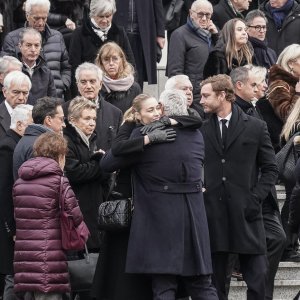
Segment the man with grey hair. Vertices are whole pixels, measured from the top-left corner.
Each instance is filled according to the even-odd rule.
[[[1,139],[0,144],[0,205],[1,209],[0,218],[0,250],[1,254],[0,269],[0,273],[5,275],[5,287],[3,300],[4,299],[10,300],[15,298],[13,291],[13,266],[14,246],[15,226],[13,204],[12,193],[12,189],[14,181],[13,174],[13,153],[17,144],[23,135],[28,125],[32,123],[32,105],[21,104],[12,110],[10,129],[8,129],[5,136]]]
[[[116,107],[108,102],[104,100],[100,93],[102,85],[102,80],[103,74],[100,68],[94,64],[86,62],[77,67],[75,74],[76,81],[78,89],[80,95],[94,102],[97,106],[96,133],[97,131],[97,147],[104,150],[108,150],[111,146],[111,142],[116,135],[122,121],[122,112]],[[67,115],[67,108],[69,105],[69,101],[64,105],[64,110]]]
[[[9,128],[11,120],[11,115],[14,108],[18,105],[22,104],[26,104],[31,86],[31,82],[28,76],[19,71],[12,71],[5,77],[4,81],[3,92],[5,97],[5,101],[0,104],[0,139],[5,136],[5,134]]]
[[[277,60],[277,56],[274,50],[268,47],[266,42],[267,24],[267,19],[264,13],[260,10],[252,10],[246,15],[245,20],[247,27],[248,38],[252,45],[253,46],[256,62],[257,65],[262,66],[268,69],[274,64],[275,64]]]
[[[153,144],[144,148],[143,152],[132,155],[114,157],[110,151],[102,158],[101,165],[105,171],[112,171],[127,166],[132,166],[132,177],[135,200],[135,214],[132,220],[127,253],[126,272],[150,275],[152,282],[153,300],[175,300],[179,280],[183,283],[191,299],[204,300],[218,300],[217,292],[211,281],[212,268],[208,227],[202,192],[202,172],[204,156],[204,142],[201,132],[197,129],[174,127],[176,138],[174,142],[168,143]],[[177,115],[187,116],[186,97],[182,91],[174,90],[167,90],[162,93],[160,99],[166,109],[165,113],[170,117]],[[133,131],[131,138],[141,137],[140,127]]]
[[[22,69],[22,65],[18,59],[12,56],[8,56],[6,55],[0,58],[0,105],[4,100],[5,98],[2,91],[3,83],[5,77],[9,72],[14,71],[21,71]]]
[[[20,52],[18,53],[18,57],[23,64],[22,72],[27,75],[31,78],[32,86],[29,94],[28,101],[29,104],[34,105],[38,99],[47,96],[52,97],[56,97],[56,90],[52,74],[50,70],[47,66],[45,60],[40,56],[42,45],[42,38],[40,33],[36,30],[30,27],[20,32],[20,37],[19,46]]]
[[[61,33],[49,27],[46,23],[50,7],[50,0],[27,0],[25,3],[25,8],[27,23],[26,21],[25,27],[32,27],[41,33],[43,50],[42,55],[52,73],[57,91],[57,96],[60,98],[64,98],[64,92],[69,89],[71,82],[71,67],[68,62],[69,58],[63,37]],[[25,28],[19,28],[7,34],[3,43],[3,52],[13,56],[17,57],[19,40],[19,34]]]

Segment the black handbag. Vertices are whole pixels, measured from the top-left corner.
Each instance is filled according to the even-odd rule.
[[[83,259],[69,260],[67,261],[70,280],[71,290],[72,293],[76,293],[81,292],[88,291],[91,289],[92,285],[99,254],[97,253],[89,253],[85,245],[85,253]]]
[[[120,231],[128,229],[130,226],[133,209],[133,204],[131,198],[123,198],[121,194],[113,191],[116,181],[116,173],[112,179],[109,191],[105,201],[100,204],[98,212],[98,226],[100,230],[111,231]]]
[[[184,0],[172,0],[170,4],[166,7],[165,8],[165,29],[169,31],[171,31],[177,28],[180,24],[181,11],[184,4]]]
[[[294,137],[299,135],[300,133],[298,132],[292,136],[284,146],[276,155],[276,160],[279,171],[279,179],[284,180],[282,181],[293,183],[295,184],[296,182],[294,171],[297,161],[298,157],[294,147]]]

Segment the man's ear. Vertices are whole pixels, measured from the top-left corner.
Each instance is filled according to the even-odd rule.
[[[243,83],[241,81],[237,81],[235,85],[235,88],[239,90],[241,90],[243,87]]]
[[[50,116],[46,116],[44,120],[43,125],[45,125],[47,127],[51,127],[52,122],[52,118]]]

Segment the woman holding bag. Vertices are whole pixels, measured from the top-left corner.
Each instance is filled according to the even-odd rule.
[[[19,169],[19,178],[16,182],[13,189],[13,194],[16,224],[16,235],[14,261],[14,292],[23,294],[30,293],[34,299],[47,299],[49,298],[57,300],[63,299],[65,294],[70,292],[70,288],[66,257],[65,252],[62,247],[60,217],[60,207],[59,203],[60,199],[64,202],[65,209],[68,214],[72,216],[75,226],[79,226],[83,221],[83,217],[79,208],[77,200],[67,178],[63,177],[63,170],[65,163],[65,157],[67,150],[67,144],[65,140],[61,135],[51,132],[47,132],[39,137],[36,141],[33,148],[35,157],[25,162]]]

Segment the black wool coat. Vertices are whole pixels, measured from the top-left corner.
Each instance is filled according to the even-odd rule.
[[[300,4],[296,1],[294,1],[294,4],[291,10],[286,17],[283,22],[281,29],[277,29],[273,18],[268,8],[268,0],[260,6],[260,10],[264,12],[268,21],[267,24],[267,29],[266,38],[269,47],[275,51],[278,56],[283,50],[285,48],[290,45],[295,43],[300,45],[300,37],[299,33],[300,23]]]
[[[10,114],[9,114],[4,101],[0,104],[0,139],[4,137],[10,126],[11,120]]]
[[[163,37],[165,36],[164,28],[164,23],[165,21],[163,8],[161,0],[135,0],[135,3],[138,21],[140,37],[141,39],[147,74],[148,82],[150,84],[156,84],[157,82],[156,62],[157,56],[157,44],[156,39],[158,36]],[[128,21],[129,5],[129,0],[116,0],[116,4],[117,10],[114,16],[113,21],[118,25],[127,28]]]
[[[128,247],[126,267],[126,272],[130,273],[161,274],[173,274],[186,276],[212,274],[209,238],[206,215],[202,195],[202,181],[201,174],[204,155],[204,143],[201,133],[197,130],[176,128],[177,136],[175,142],[147,146],[140,155],[135,154],[130,157],[120,158],[114,157],[110,152],[102,159],[101,164],[107,172],[129,164],[133,164],[133,192],[134,209]],[[132,137],[139,136],[139,127],[133,133]]]
[[[13,266],[14,246],[13,237],[15,234],[15,227],[14,212],[12,194],[12,190],[14,182],[13,173],[13,153],[15,148],[21,137],[13,130],[9,129],[6,135],[1,139],[0,144],[0,166],[1,164],[0,173],[0,208],[1,206],[0,215],[0,251],[1,255],[0,266],[0,274],[13,274]]]
[[[205,142],[205,163],[204,167],[205,183],[205,190],[204,197],[209,227],[212,252],[228,252],[246,254],[264,254],[266,250],[266,239],[264,231],[262,212],[262,202],[270,191],[272,186],[276,183],[278,170],[276,164],[274,151],[272,147],[266,123],[258,119],[247,115],[238,107],[234,105],[228,131],[227,147],[222,151],[220,131],[216,115],[212,115],[203,125],[201,129]],[[260,179],[257,178],[260,169]]]
[[[100,239],[97,227],[97,221],[98,207],[103,201],[103,191],[101,183],[104,176],[99,164],[99,157],[94,159],[92,157],[93,152],[97,150],[96,143],[96,136],[94,133],[90,139],[90,148],[85,144],[75,129],[71,124],[67,123],[63,133],[68,142],[68,152],[66,156],[66,162],[64,171],[66,176],[69,180],[76,197],[79,201],[79,206],[83,215],[85,223],[86,223],[90,231],[91,235],[87,243],[88,249],[95,249],[100,247]]]

